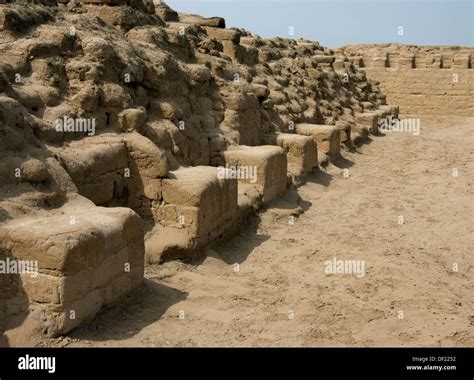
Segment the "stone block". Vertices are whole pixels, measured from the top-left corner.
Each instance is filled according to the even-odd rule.
[[[287,187],[288,180],[287,175],[287,157],[283,149],[279,147],[266,145],[253,147],[240,145],[231,147],[226,151],[222,152],[222,157],[225,163],[231,166],[240,168],[243,173],[255,173],[255,176],[247,175],[242,175],[238,182],[250,183],[256,186],[259,190],[263,197],[263,202],[268,202],[285,191]]]
[[[356,113],[355,116],[357,124],[360,124],[367,127],[371,133],[376,134],[378,133],[378,129],[379,117],[375,112],[365,112],[361,113]]]
[[[208,36],[222,42],[223,41],[230,41],[238,44],[240,41],[241,34],[238,30],[226,29],[211,27],[205,27]]]
[[[328,155],[332,158],[337,157],[340,153],[340,146],[341,142],[340,133],[337,127],[331,125],[309,124],[296,124],[296,132],[299,134],[312,137],[318,146],[318,150],[320,150]]]
[[[123,297],[142,282],[144,267],[144,234],[141,220],[132,210],[124,208],[107,208],[97,207],[90,201],[76,194],[70,194],[66,203],[60,208],[13,220],[3,224],[0,229],[0,250],[5,250],[16,260],[35,262],[37,271],[28,273],[21,273],[22,287],[28,298],[30,310],[40,309],[43,317],[32,320],[38,331],[43,331],[49,336],[55,336],[66,333],[83,322],[94,317],[101,308],[111,303],[100,294],[110,284],[119,281],[130,285],[115,287],[115,294],[118,298]],[[70,311],[74,311],[75,318],[71,318]]]
[[[179,14],[179,21],[183,23],[194,24],[206,27],[219,28],[225,28],[226,24],[225,23],[225,19],[221,17],[214,17],[206,18],[198,15],[188,14]]]
[[[228,174],[225,170],[219,168],[204,166],[181,168],[175,171],[170,172],[168,178],[162,180],[162,196],[164,204],[160,209],[158,218],[163,225],[187,229],[192,236],[196,238],[212,234],[215,230],[220,231],[230,221],[234,219],[237,208],[237,179]]]
[[[265,141],[268,144],[277,145],[285,151],[287,155],[288,165],[295,165],[302,174],[307,174],[312,172],[314,168],[318,166],[317,155],[317,147],[315,141],[309,136],[305,136],[297,134],[279,133],[281,134],[266,136]]]

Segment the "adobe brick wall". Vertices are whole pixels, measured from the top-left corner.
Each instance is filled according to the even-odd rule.
[[[357,66],[365,70],[368,78],[374,81],[379,81],[382,92],[386,94],[388,103],[400,105],[400,113],[409,114],[446,114],[464,116],[474,116],[474,48],[468,48],[448,46],[444,47],[423,47],[391,44],[389,45],[357,45],[344,47],[338,50],[348,55],[350,60]]]

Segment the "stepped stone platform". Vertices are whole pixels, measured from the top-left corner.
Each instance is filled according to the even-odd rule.
[[[19,300],[27,298],[26,304],[16,303],[17,309],[10,308],[10,323],[15,325],[15,319],[27,319],[24,323],[29,329],[28,333],[43,333],[50,337],[64,334],[95,316],[103,307],[112,304],[142,284],[144,269],[144,250],[142,222],[136,213],[126,208],[109,208],[97,207],[90,201],[78,195],[71,195],[69,201],[61,208],[41,212],[36,215],[10,221],[0,227],[0,250],[5,251],[17,260],[37,262],[38,272],[35,277],[30,273],[21,273],[19,280],[22,290],[15,296]],[[6,333],[7,337],[14,342],[21,342],[26,331],[13,328]]]
[[[281,194],[286,190],[288,185],[287,168],[287,157],[283,149],[279,147],[267,145],[257,146],[258,147],[244,146],[233,146],[221,153],[226,164],[236,168],[240,168],[243,174],[238,180],[240,182],[251,184],[257,188],[261,194],[264,202],[269,202],[274,198]],[[254,178],[251,174],[255,174]]]
[[[297,124],[295,127],[297,133],[303,135],[312,137],[317,144],[319,149],[330,157],[335,158],[340,155],[341,136],[339,130],[336,126],[330,125],[308,124],[305,123],[301,124]]]

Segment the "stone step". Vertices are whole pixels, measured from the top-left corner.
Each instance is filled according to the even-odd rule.
[[[380,117],[378,113],[376,112],[364,112],[362,113],[356,113],[355,115],[356,123],[361,125],[367,127],[372,134],[377,135],[379,134],[378,125]]]
[[[268,203],[274,198],[283,193],[287,188],[288,184],[287,167],[287,156],[282,148],[275,146],[268,145],[256,146],[248,146],[240,145],[231,147],[221,153],[223,159],[226,164],[239,170],[240,174],[238,179],[239,183],[249,183],[255,186],[262,196],[263,202]]]
[[[269,135],[265,136],[265,143],[271,145],[276,145],[282,148],[287,153],[288,167],[288,171],[292,177],[297,179],[306,176],[311,173],[314,169],[318,167],[318,157],[317,146],[312,137],[288,133],[281,133],[274,135]]]
[[[128,166],[128,154],[127,149],[124,143],[119,141],[109,143],[93,138],[89,138],[82,140],[74,141],[66,146],[59,148],[51,148],[56,154],[61,164],[68,173],[78,188],[80,194],[91,200],[97,205],[101,205],[111,201],[119,188],[124,189],[124,171]]]
[[[144,269],[144,250],[142,221],[136,213],[126,208],[109,208],[97,207],[90,201],[77,194],[70,194],[67,202],[61,208],[50,210],[41,210],[37,214],[9,221],[0,227],[0,252],[6,252],[11,259],[36,263],[31,267],[39,270],[35,273],[22,273],[15,276],[19,284],[16,295],[8,303],[20,307],[22,299],[28,301],[18,310],[10,310],[14,316],[11,322],[16,328],[9,329],[8,323],[6,334],[11,343],[20,341],[28,334],[40,331],[51,337],[66,333],[95,316],[102,307],[112,304],[142,284]],[[14,321],[19,318],[28,320],[19,324]],[[21,311],[27,311],[28,316],[23,315]]]
[[[335,158],[340,155],[340,151],[341,137],[339,129],[336,126],[332,125],[308,124],[304,123],[302,124],[297,124],[295,127],[296,132],[299,134],[312,137],[316,143],[319,151],[320,150],[326,154],[331,158]]]
[[[152,241],[146,246],[150,248],[146,253],[148,262],[157,262],[180,256],[190,256],[195,250],[203,247],[220,235],[235,222],[238,196],[237,179],[233,178],[229,170],[207,166],[198,166],[196,167],[182,167],[174,171],[169,172],[168,178],[162,180],[162,192],[161,203],[153,208],[154,219],[160,226]],[[161,226],[167,231],[174,229],[173,234],[163,234]],[[173,240],[179,241],[176,245]]]
[[[150,140],[138,133],[127,133],[121,134],[107,133],[101,135],[88,137],[70,142],[65,146],[58,148],[54,147],[50,148],[57,156],[62,165],[78,188],[80,194],[91,200],[97,205],[108,205],[114,199],[121,199],[125,197],[123,204],[138,212],[140,216],[145,217],[151,216],[150,209],[151,201],[160,200],[161,179],[168,175],[168,163],[164,152]]]

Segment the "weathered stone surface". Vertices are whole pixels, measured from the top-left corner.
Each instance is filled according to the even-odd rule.
[[[313,138],[309,136],[304,136],[296,134],[279,133],[277,136],[266,136],[265,143],[277,145],[283,149],[287,153],[288,166],[295,165],[296,167],[297,174],[302,175],[306,175],[310,173],[318,166],[317,155],[318,155],[317,146]]]
[[[118,115],[119,122],[121,129],[125,132],[140,131],[146,120],[147,115],[145,109],[127,109],[123,111]]]
[[[127,224],[130,220],[138,226],[136,217],[126,217],[127,212],[99,208],[86,201],[76,208],[73,197],[84,196],[99,206],[127,206],[147,221],[147,257],[152,262],[193,255],[218,236],[226,236],[261,206],[284,192],[290,180],[307,174],[315,167],[318,157],[322,166],[329,163],[324,151],[335,156],[338,145],[331,141],[338,136],[341,141],[363,140],[367,130],[354,115],[370,108],[382,118],[397,111],[380,108],[386,101],[377,84],[368,81],[365,73],[352,65],[350,57],[310,41],[259,37],[241,29],[225,29],[224,19],[178,14],[161,2],[145,0],[94,0],[57,6],[55,0],[39,0],[42,5],[15,3],[0,7],[0,93],[0,222],[16,227],[23,234],[13,233],[16,252],[37,256],[43,262],[40,275],[35,279],[24,278],[24,286],[34,303],[22,296],[19,278],[0,288],[0,295],[6,294],[8,309],[18,313],[29,310],[28,322],[8,326],[10,331],[26,336],[45,310],[48,316],[43,329],[52,333],[68,331],[131,289],[142,275],[140,266],[132,266],[130,273],[124,276],[115,271],[133,248],[121,246],[119,233],[137,235]],[[414,64],[460,69],[467,64],[466,57],[444,54],[436,56],[414,54]],[[55,123],[64,116],[73,120],[95,120],[95,132],[57,130]],[[286,133],[302,123],[326,125],[337,123],[317,138]],[[248,172],[239,172],[239,180],[218,178],[219,169],[200,166],[221,166],[226,164],[246,166]],[[76,214],[76,228],[68,229],[67,218],[72,209]],[[44,231],[32,226],[26,215],[49,228]],[[80,310],[77,320],[69,321],[66,310]],[[1,316],[6,304],[0,298],[0,330],[4,329]],[[35,231],[23,239],[27,226]],[[384,64],[389,65],[393,57],[388,53]],[[317,156],[316,140],[323,148]],[[271,142],[265,142],[266,136],[275,136]],[[370,62],[364,55],[359,63]],[[10,241],[2,236],[0,245]],[[259,146],[266,143],[278,146]]]
[[[168,165],[166,156],[162,150],[154,144],[147,138],[137,133],[130,133],[121,135],[122,140],[126,146],[134,166],[139,171],[139,176],[143,176],[153,178],[159,178],[166,177],[168,173]]]
[[[351,126],[351,139],[353,143],[355,146],[359,146],[365,143],[369,140],[369,129],[366,127],[362,125]]]
[[[46,7],[34,6],[30,8],[24,7],[20,8],[8,7],[4,7],[0,8],[0,31],[5,31],[18,32],[27,27],[31,27],[45,23],[54,20],[54,11]]]
[[[30,308],[37,306],[43,310],[43,318],[33,321],[37,329],[50,336],[56,336],[67,332],[94,316],[100,309],[139,286],[143,277],[144,257],[143,231],[140,219],[131,209],[95,207],[92,203],[79,196],[71,196],[70,200],[64,207],[44,213],[4,223],[0,229],[0,248],[8,251],[17,260],[32,260],[37,263],[39,274],[22,273],[23,290],[29,298]],[[114,288],[114,298],[106,294],[109,286],[120,279],[123,285]],[[69,318],[72,310],[75,314],[75,319]],[[94,299],[94,307],[91,307],[90,299]],[[14,336],[9,337],[14,340]]]
[[[379,84],[381,88],[386,95],[388,104],[398,104],[401,112],[407,114],[450,114],[454,112],[458,115],[474,116],[474,107],[471,102],[472,94],[472,83],[474,83],[474,72],[472,62],[474,55],[474,49],[470,47],[448,46],[415,46],[396,44],[383,44],[379,45],[363,45],[347,46],[338,51],[349,56],[349,60],[358,60],[358,68],[363,66],[369,80]],[[385,64],[379,64],[378,57],[385,56]],[[362,53],[363,57],[360,63]]]
[[[212,27],[206,27],[205,29],[208,36],[212,38],[214,38],[219,41],[230,41],[235,43],[239,43],[241,34],[239,31],[231,29],[224,29]]]
[[[359,124],[365,126],[369,129],[369,131],[375,135],[379,134],[378,125],[380,119],[377,113],[373,112],[365,112],[363,113],[356,113],[355,116],[358,125]]]
[[[329,125],[307,124],[296,124],[296,132],[302,135],[311,136],[318,145],[318,150],[320,150],[327,154],[332,158],[337,157],[340,153],[340,149],[341,139],[339,130],[335,126]]]
[[[256,147],[244,146],[234,146],[221,153],[226,164],[235,167],[241,167],[243,171],[255,173],[255,177],[243,175],[238,182],[251,183],[257,187],[262,194],[264,202],[268,202],[286,190],[288,181],[287,174],[287,158],[285,152],[281,148],[273,146],[260,146]]]
[[[57,155],[62,165],[77,186],[80,194],[91,200],[98,205],[104,204],[112,200],[114,196],[114,190],[119,186],[123,187],[124,177],[124,169],[128,167],[128,156],[126,147],[124,143],[119,141],[108,143],[95,138],[88,139],[89,144],[84,144],[82,140],[71,143],[68,147],[60,149],[55,149]]]
[[[223,170],[205,166],[199,166],[190,168],[181,168],[170,173],[169,178],[163,180],[162,188],[163,200],[165,204],[159,211],[165,226],[175,226],[179,228],[186,228],[194,237],[199,237],[212,234],[234,218],[237,207],[237,182],[235,178],[230,178]],[[180,221],[180,216],[184,217]]]
[[[172,9],[164,2],[160,0],[154,0],[155,9],[155,13],[160,16],[161,19],[165,21],[172,21],[176,22],[179,21],[179,17],[177,12]]]
[[[22,163],[20,168],[22,175],[27,181],[32,182],[43,182],[49,180],[51,177],[48,171],[47,166],[41,161],[36,159],[32,159]]]
[[[315,55],[312,57],[312,61],[316,63],[316,64],[321,63],[331,64],[332,63],[335,61],[335,56],[329,55]]]
[[[174,259],[188,257],[192,256],[196,249],[195,243],[187,230],[183,228],[179,229],[172,227],[164,227],[158,223],[151,232],[147,233],[145,242],[146,262],[151,264],[158,263]]]
[[[344,144],[347,148],[352,149],[351,129],[352,129],[351,123],[344,121],[340,120],[342,121],[336,121],[335,125],[338,130],[339,130],[340,134],[340,140],[341,144]]]
[[[187,14],[179,14],[179,22],[185,23],[194,24],[203,26],[217,28],[225,28],[225,22],[224,18],[220,17],[213,17],[207,18],[197,15]]]

